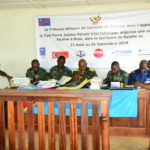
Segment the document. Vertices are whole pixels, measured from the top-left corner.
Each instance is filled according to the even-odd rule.
[[[51,80],[49,81],[39,81],[39,84],[38,82],[37,87],[46,88],[51,88],[56,86],[56,80]]]
[[[24,86],[30,85],[30,79],[28,78],[12,78],[10,81],[10,86],[12,87],[17,86],[21,86],[26,85]]]
[[[62,76],[62,78],[56,82],[60,85],[63,85],[70,81],[72,78],[68,76]]]

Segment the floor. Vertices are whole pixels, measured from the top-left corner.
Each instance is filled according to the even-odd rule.
[[[144,137],[131,137],[115,136],[111,136],[110,139],[110,150],[148,150],[149,144],[149,139]],[[35,133],[35,144],[36,150],[38,150],[38,135],[39,134]],[[88,137],[89,143],[88,141],[89,145],[89,150],[93,150],[92,147],[92,136],[90,136]],[[56,135],[56,150],[60,149],[59,148],[59,137],[60,136]],[[67,150],[70,150],[70,146],[69,135],[65,136],[67,137]],[[79,149],[77,150],[81,150],[81,136],[78,136],[78,141]],[[48,145],[47,141],[48,137],[46,134],[46,149],[48,149]],[[28,144],[27,137],[27,132],[25,136],[26,138],[26,149]],[[7,150],[8,150],[8,140],[6,140],[6,142]],[[17,139],[16,141],[16,146],[17,144]]]

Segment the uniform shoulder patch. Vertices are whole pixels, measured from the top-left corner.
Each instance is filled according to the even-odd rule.
[[[72,71],[79,71],[79,69],[75,69]]]
[[[96,71],[94,69],[90,68],[88,69],[91,71]]]

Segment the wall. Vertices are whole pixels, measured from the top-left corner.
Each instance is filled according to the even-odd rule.
[[[35,58],[36,57],[35,48],[35,26],[34,17],[40,15],[64,15],[81,14],[104,13],[116,12],[125,11],[137,10],[148,9],[150,8],[150,3],[125,3],[121,4],[106,4],[108,5],[103,4],[99,5],[83,6],[64,6],[60,7],[42,8],[19,8],[1,9],[0,12],[0,47],[0,69],[4,70],[5,71],[9,74],[15,77],[24,77],[25,75],[26,69],[31,66],[30,65],[31,60]],[[108,68],[106,69],[101,69],[97,70],[98,74],[103,78],[106,76],[106,72],[110,69]],[[7,80],[5,80],[2,76],[0,79],[0,88],[4,87],[8,85]]]

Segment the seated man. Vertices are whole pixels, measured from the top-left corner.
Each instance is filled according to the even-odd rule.
[[[9,75],[8,74],[1,70],[0,71],[0,75],[5,77],[9,80],[13,77]]]
[[[57,61],[57,65],[51,68],[49,74],[49,78],[51,79],[60,80],[62,76],[70,76],[71,77],[72,76],[72,72],[71,69],[70,69],[67,67],[65,65],[66,60],[64,56],[60,56]]]
[[[133,84],[138,81],[138,82],[143,83],[147,81],[149,70],[148,72],[147,65],[147,61],[146,60],[142,60],[139,65],[139,69],[136,70],[130,73],[128,82],[129,84]]]
[[[115,62],[112,62],[111,67],[111,71],[108,72],[106,79],[104,79],[103,83],[105,84],[109,84],[109,86],[111,82],[123,82],[125,84],[129,83],[128,82],[128,73],[123,70],[121,70],[119,63],[117,61],[113,61]]]
[[[87,62],[83,59],[80,60],[78,66],[79,64],[79,69],[74,70],[73,72],[72,79],[74,80],[78,80],[82,81],[86,79],[90,79],[96,76],[97,76],[97,75],[94,69],[92,69],[88,67],[87,66]]]
[[[31,83],[34,84],[35,84],[40,80],[45,80],[47,76],[47,73],[45,69],[44,71],[44,69],[40,67],[40,64],[38,60],[37,59],[33,59],[35,60],[32,60],[31,64],[31,68],[28,69],[26,73],[26,77],[30,78],[31,79]]]

